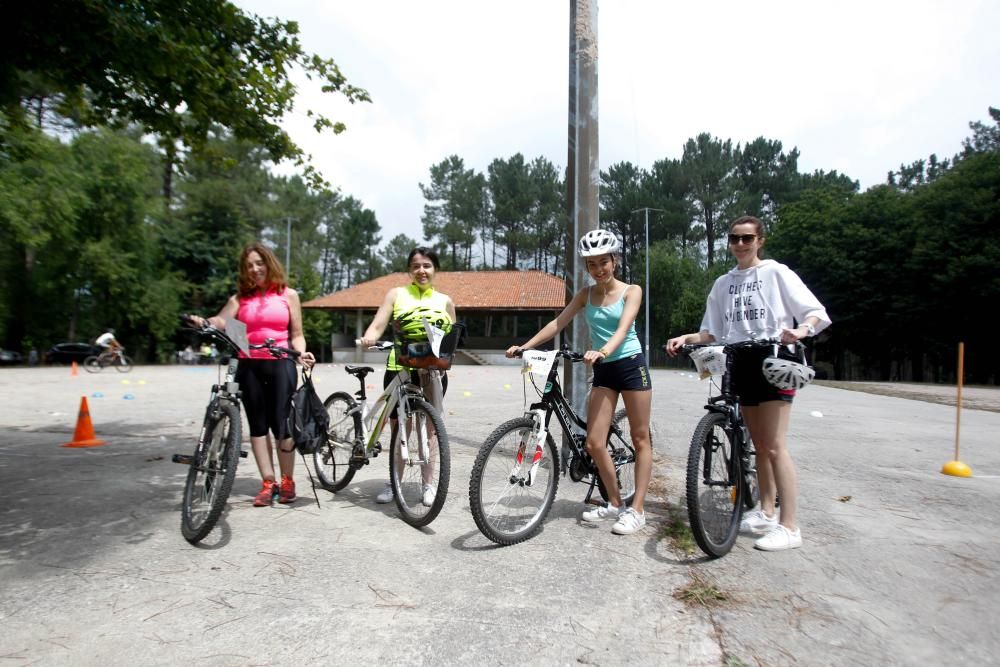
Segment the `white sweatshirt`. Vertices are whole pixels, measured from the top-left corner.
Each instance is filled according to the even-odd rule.
[[[793,271],[785,265],[767,258],[755,266],[744,270],[736,268],[717,279],[708,296],[705,313],[700,329],[709,333],[721,344],[740,342],[754,338],[778,337],[783,328],[793,328],[796,322],[801,324],[808,316],[816,316],[819,321],[815,325],[816,334],[830,325],[831,321],[824,307]]]

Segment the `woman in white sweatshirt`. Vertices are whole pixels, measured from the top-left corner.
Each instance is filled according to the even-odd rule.
[[[765,239],[763,223],[755,217],[743,216],[733,221],[729,228],[729,249],[737,261],[737,267],[716,280],[708,297],[704,317],[699,331],[670,339],[666,346],[667,353],[674,357],[684,344],[733,343],[756,338],[780,338],[782,342],[790,344],[816,334],[831,323],[825,308],[790,268],[773,260],[760,258]],[[797,492],[796,472],[786,444],[786,437],[795,390],[780,389],[767,382],[762,373],[763,360],[771,352],[752,348],[734,357],[733,380],[757,453],[757,469],[761,500],[761,509],[745,514],[740,530],[760,536],[755,543],[756,548],[770,551],[801,547],[801,532],[796,522]],[[780,518],[775,511],[776,496],[781,497]]]

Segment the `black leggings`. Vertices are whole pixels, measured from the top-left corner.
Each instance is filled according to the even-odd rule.
[[[249,425],[251,437],[264,437],[270,430],[279,441],[290,437],[287,421],[291,397],[295,390],[297,383],[295,363],[288,359],[240,359],[236,375]]]

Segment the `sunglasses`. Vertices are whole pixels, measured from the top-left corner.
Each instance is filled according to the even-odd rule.
[[[757,237],[757,234],[745,234],[741,235],[735,234],[728,234],[728,240],[729,244],[734,245],[743,244],[747,245],[752,244]]]

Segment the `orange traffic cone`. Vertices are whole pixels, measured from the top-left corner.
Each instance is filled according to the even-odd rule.
[[[72,361],[71,366],[71,371],[70,375],[73,376],[77,376],[78,374],[78,366],[76,361]]]
[[[82,396],[73,440],[60,446],[64,447],[79,448],[100,446],[106,444],[104,440],[96,439],[94,430],[89,413],[89,409],[86,397]]]

